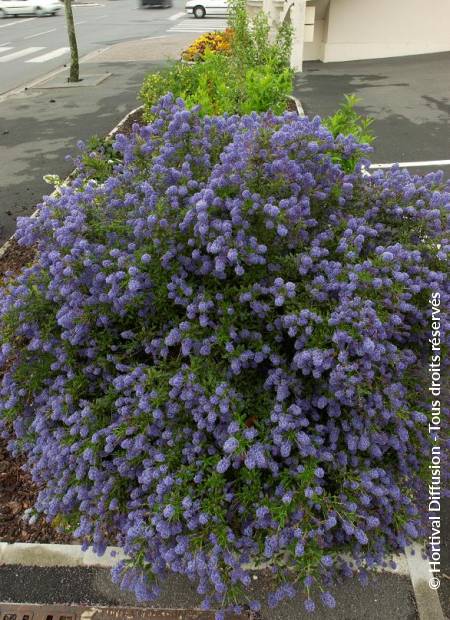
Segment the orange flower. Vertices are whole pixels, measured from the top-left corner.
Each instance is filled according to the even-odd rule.
[[[183,60],[192,61],[202,60],[205,54],[206,50],[217,53],[225,54],[229,53],[231,46],[231,42],[233,34],[233,29],[228,28],[222,32],[210,32],[203,34],[194,41],[182,54]]]

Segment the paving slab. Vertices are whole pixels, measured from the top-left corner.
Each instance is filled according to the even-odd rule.
[[[153,36],[143,39],[126,41],[104,49],[84,61],[86,65],[91,62],[135,62],[152,61],[164,59],[178,60],[182,52],[192,41],[197,36],[193,32],[179,35],[159,36]]]
[[[450,112],[450,52],[406,57],[333,63],[309,62],[304,63],[304,71],[296,76],[295,93],[300,99],[307,114],[325,116],[334,113],[346,94],[354,93],[363,100],[356,108],[360,113],[374,117],[373,129],[376,136],[372,161],[381,163],[433,160],[450,160],[450,125],[448,121]],[[419,173],[426,173],[434,168],[418,169]],[[450,174],[450,167],[446,166],[446,175]]]

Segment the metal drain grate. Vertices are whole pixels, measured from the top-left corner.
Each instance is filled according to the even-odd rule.
[[[134,607],[90,607],[55,605],[25,605],[5,603],[0,603],[0,620],[214,620],[214,613],[199,610],[165,609],[149,609]],[[227,616],[227,620],[256,620],[256,616],[251,613]]]
[[[22,606],[14,606],[14,609],[9,609],[5,611],[1,605],[0,610],[0,620],[81,620],[81,618],[78,614],[70,613],[69,614],[65,611],[57,610],[50,611],[48,606],[37,606],[33,609]]]

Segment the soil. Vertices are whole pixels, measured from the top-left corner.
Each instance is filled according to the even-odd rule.
[[[289,98],[288,99],[287,108],[285,109],[290,112],[294,112],[298,113],[297,107],[295,102],[293,99]]]
[[[120,125],[117,130],[117,133],[119,133],[127,135],[131,134],[132,126],[135,123],[141,123],[143,115],[143,108],[140,108],[135,111],[122,123]]]
[[[26,457],[12,458],[6,448],[6,441],[0,439],[0,541],[9,543],[20,542],[61,543],[69,544],[75,541],[70,535],[58,532],[42,518],[32,525],[26,523],[23,517],[24,511],[33,506],[37,493],[37,489],[28,472],[24,471],[22,467]]]
[[[0,284],[8,272],[11,272],[16,275],[20,270],[23,267],[32,261],[35,252],[33,248],[20,246],[13,238],[9,244],[7,250],[0,259]]]

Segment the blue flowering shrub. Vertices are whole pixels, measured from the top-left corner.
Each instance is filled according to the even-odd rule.
[[[23,245],[37,245],[37,260],[3,291],[0,305],[1,367],[0,408],[3,430],[13,452],[25,451],[34,481],[41,487],[35,508],[102,554],[107,544],[121,545],[130,558],[113,568],[114,579],[143,601],[157,596],[162,579],[178,572],[196,581],[205,606],[220,609],[260,606],[248,595],[249,567],[270,562],[275,583],[268,602],[272,606],[299,590],[304,592],[306,610],[313,610],[315,596],[334,607],[328,587],[337,576],[351,574],[348,556],[372,566],[425,532],[418,507],[426,494],[429,448],[426,402],[417,365],[429,342],[430,296],[440,294],[441,308],[449,301],[445,264],[449,246],[446,220],[450,194],[438,173],[416,178],[401,169],[365,176],[358,165],[350,175],[334,160],[365,156],[369,148],[350,137],[334,137],[317,119],[300,118],[296,114],[204,117],[167,94],[154,109],[155,122],[146,126],[135,125],[131,136],[117,135],[113,147],[117,158],[112,174],[100,184],[89,178],[88,169],[41,204],[37,217],[21,219],[17,236]]]

